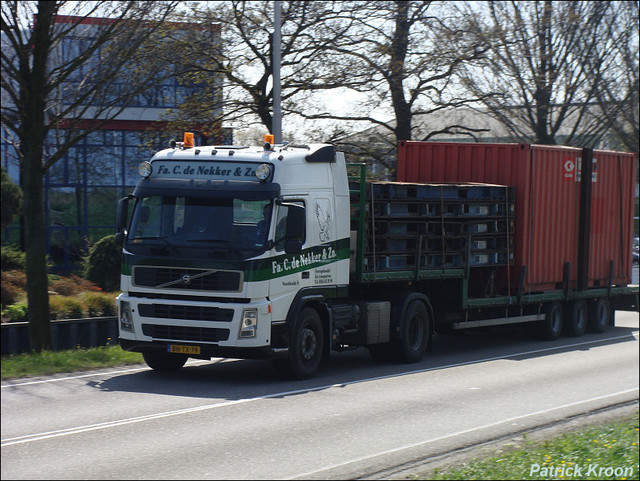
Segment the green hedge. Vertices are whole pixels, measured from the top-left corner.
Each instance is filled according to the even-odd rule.
[[[121,247],[115,243],[115,235],[110,235],[102,238],[91,247],[86,262],[84,277],[96,284],[106,291],[115,291],[119,289],[120,283],[122,256]]]

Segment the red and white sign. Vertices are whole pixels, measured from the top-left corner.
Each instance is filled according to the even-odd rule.
[[[575,180],[576,176],[576,159],[563,159],[563,181],[571,181]]]
[[[567,158],[563,159],[563,181],[572,181],[579,182],[581,181],[582,161],[583,160],[579,157],[575,158]],[[597,174],[598,172],[597,159],[594,157],[592,167],[592,181],[593,183],[597,182]]]

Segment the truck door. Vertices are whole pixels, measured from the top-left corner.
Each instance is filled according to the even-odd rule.
[[[300,290],[313,285],[312,265],[309,261],[307,249],[309,244],[308,231],[308,200],[298,198],[287,200],[276,206],[272,254],[270,261],[271,271],[269,291],[272,308],[273,321],[285,319],[291,303],[296,295]]]

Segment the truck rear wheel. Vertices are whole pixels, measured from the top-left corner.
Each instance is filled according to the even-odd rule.
[[[612,313],[611,306],[608,298],[604,297],[597,299],[591,306],[588,321],[588,328],[590,332],[601,333],[605,331],[610,322]]]
[[[545,319],[539,322],[537,326],[538,335],[543,340],[556,340],[560,335],[562,330],[563,320],[563,313],[562,304],[558,302],[551,302],[546,305],[544,311],[545,315]]]
[[[407,363],[414,363],[420,361],[427,347],[430,335],[429,326],[429,316],[425,304],[419,301],[414,301],[409,304],[406,310],[402,326],[401,337],[396,343],[397,354],[399,361]]]
[[[586,329],[588,320],[588,307],[586,301],[583,299],[579,299],[569,304],[565,312],[565,325],[564,329],[567,335],[575,337],[583,335]]]
[[[318,368],[321,362],[324,348],[324,332],[320,317],[316,310],[312,308],[303,308],[299,315],[299,320],[291,338],[292,339],[289,348],[289,355],[287,359],[276,360],[275,364],[278,369],[284,370],[286,374],[293,378],[301,380],[310,378]]]
[[[147,365],[151,368],[157,371],[176,371],[182,368],[188,359],[188,356],[180,354],[172,354],[160,352],[143,352],[143,357]]]

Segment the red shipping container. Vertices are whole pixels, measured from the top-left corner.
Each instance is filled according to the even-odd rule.
[[[563,288],[565,263],[570,263],[569,280],[571,289],[578,288],[579,239],[582,149],[567,147],[521,144],[457,143],[401,141],[398,150],[397,180],[403,182],[476,182],[506,185],[515,187],[516,231],[514,243],[514,264],[511,269],[504,268],[499,274],[501,284],[511,289],[518,289],[523,266],[526,266],[524,285],[525,292],[540,292]],[[633,215],[636,163],[635,154],[594,150],[591,193],[589,249],[587,275],[589,287],[606,286],[609,280],[611,262],[613,262],[612,285],[625,285],[631,282]]]

